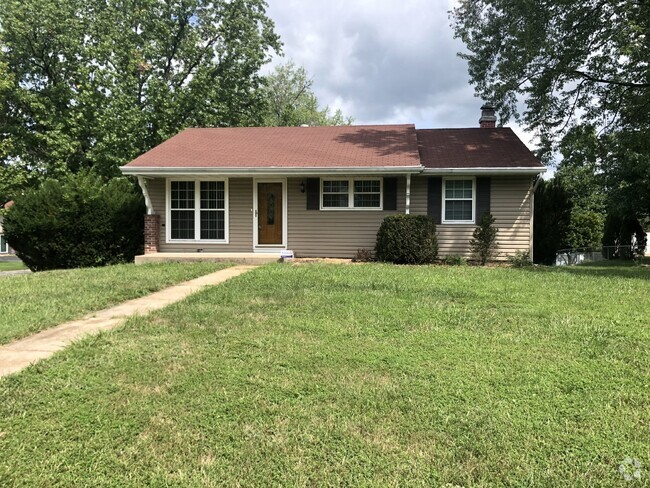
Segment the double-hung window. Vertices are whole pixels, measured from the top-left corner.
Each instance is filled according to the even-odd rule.
[[[8,253],[8,245],[6,239],[4,235],[0,234],[0,253],[4,254],[7,253]]]
[[[443,223],[474,223],[475,191],[473,179],[450,179],[444,179],[443,198]]]
[[[321,194],[321,209],[358,209],[381,210],[382,206],[382,179],[376,179],[358,178],[360,179],[348,178],[346,179],[339,178],[335,179],[322,179]]]
[[[169,229],[168,233],[170,240],[189,241],[204,241],[227,242],[227,189],[225,181],[199,181],[195,180],[181,181],[171,180],[169,184]]]

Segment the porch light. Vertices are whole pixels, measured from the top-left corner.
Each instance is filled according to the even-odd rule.
[[[301,193],[305,193],[306,190],[305,183],[304,181],[301,181],[300,186],[300,191]]]

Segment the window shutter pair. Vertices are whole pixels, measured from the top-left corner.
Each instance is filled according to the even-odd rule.
[[[383,178],[383,209],[386,211],[393,211],[397,210],[397,177]],[[308,178],[305,185],[306,191],[306,210],[320,210],[320,178]]]
[[[427,213],[429,217],[433,219],[436,224],[440,224],[442,220],[442,177],[428,177],[428,190]],[[484,213],[490,213],[491,187],[491,177],[476,177],[476,211],[475,222],[478,222]]]

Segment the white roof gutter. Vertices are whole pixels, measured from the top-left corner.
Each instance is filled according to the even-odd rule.
[[[302,175],[355,174],[417,174],[422,172],[421,166],[348,167],[333,168],[329,167],[310,167],[300,168],[292,167],[288,168],[284,167],[244,168],[198,167],[137,167],[123,166],[119,169],[126,175],[157,176],[188,175],[221,175],[240,176],[263,175]]]
[[[515,174],[534,175],[546,172],[548,168],[542,167],[489,167],[481,168],[474,167],[472,168],[425,168],[421,173],[433,175],[435,174],[444,175],[448,174],[469,175],[475,175],[484,174],[488,175],[507,174]]]
[[[240,168],[196,167],[139,167],[123,166],[119,169],[126,175],[161,177],[183,175],[224,175],[244,177],[254,175],[332,175],[343,174],[347,175],[388,174],[406,174],[445,175],[455,174],[462,175],[480,175],[515,174],[534,175],[546,172],[547,168],[515,167],[458,168],[426,168],[422,166],[409,166],[355,167],[307,167],[303,168],[289,167]]]

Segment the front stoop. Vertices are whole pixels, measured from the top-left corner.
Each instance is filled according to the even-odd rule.
[[[227,262],[235,264],[250,265],[259,265],[277,262],[281,259],[279,253],[153,253],[149,254],[141,255],[135,257],[135,265],[155,263],[176,262]]]

